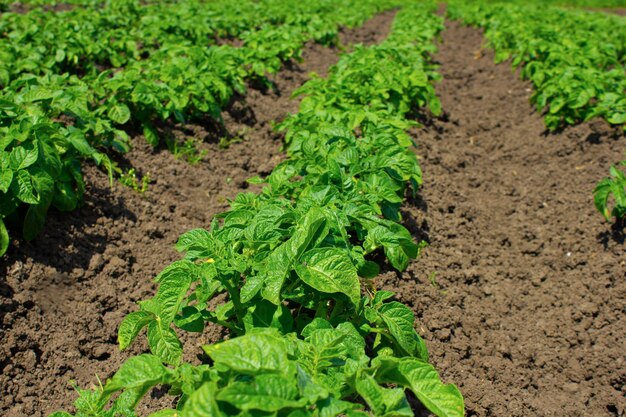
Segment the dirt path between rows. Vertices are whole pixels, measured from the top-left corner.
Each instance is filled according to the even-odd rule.
[[[104,174],[90,167],[86,169],[87,192],[85,207],[70,213],[51,213],[43,232],[33,243],[17,242],[0,261],[0,415],[14,417],[41,417],[60,408],[70,408],[76,394],[68,382],[73,378],[82,388],[96,382],[96,374],[104,381],[128,357],[147,348],[139,342],[130,352],[119,352],[116,342],[117,326],[126,314],[136,309],[136,301],[150,297],[155,292],[151,279],[178,256],[173,246],[180,234],[196,227],[208,227],[213,216],[228,207],[227,200],[248,189],[247,177],[268,174],[283,157],[280,152],[281,136],[272,132],[271,122],[298,110],[298,100],[290,100],[291,92],[307,80],[311,70],[325,75],[328,67],[338,60],[340,49],[309,44],[304,52],[302,63],[291,63],[273,79],[276,91],[249,90],[247,96],[236,101],[224,116],[226,131],[215,132],[215,125],[169,126],[177,137],[194,137],[205,142],[199,147],[207,153],[197,165],[191,165],[176,158],[167,150],[153,151],[140,136],[126,161],[141,173],[150,173],[153,180],[145,194],[141,195],[117,184],[111,190]],[[359,29],[341,31],[340,40],[343,45],[378,42],[388,34],[395,11],[376,16]],[[220,333],[202,334],[202,340],[193,339],[187,360],[196,360],[194,346],[219,339]],[[217,148],[220,135],[243,136],[244,142],[234,144],[224,151]],[[143,415],[156,406],[153,401],[137,411]]]
[[[626,148],[624,137],[601,124],[588,124],[568,129],[561,133],[545,135],[542,119],[529,104],[530,85],[520,80],[507,64],[494,65],[492,52],[481,51],[481,32],[448,21],[437,58],[444,78],[437,89],[449,119],[415,133],[425,177],[421,200],[406,208],[407,223],[418,237],[426,238],[431,244],[405,274],[386,273],[383,286],[399,292],[401,300],[413,306],[434,361],[446,381],[458,384],[466,399],[468,416],[624,416],[626,412],[626,255],[623,237],[613,233],[592,205],[592,191],[597,181],[608,173],[609,165],[621,159]]]

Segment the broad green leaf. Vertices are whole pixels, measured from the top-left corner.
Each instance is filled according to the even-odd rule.
[[[33,240],[42,229],[44,225],[46,217],[51,201],[49,199],[36,205],[31,205],[28,209],[24,219],[23,232],[24,239],[28,241]]]
[[[30,145],[30,150],[23,146],[19,146],[13,149],[10,155],[10,166],[13,171],[17,171],[28,167],[34,164],[37,160],[39,154],[38,151],[38,147]]]
[[[149,323],[147,333],[148,342],[151,352],[159,357],[162,361],[175,366],[180,363],[182,356],[182,346],[176,334],[172,328],[165,327],[158,319]]]
[[[120,350],[125,350],[134,340],[142,329],[155,319],[155,315],[146,311],[136,311],[129,314],[124,318],[118,330],[118,342],[120,346]]]
[[[626,123],[626,113],[614,113],[616,114],[612,114],[607,120],[608,122],[612,124],[622,124]]]
[[[125,104],[121,103],[117,103],[108,108],[108,114],[107,112],[109,118],[113,121],[118,124],[124,124],[129,121],[130,117],[131,117],[131,113],[129,109]]]
[[[305,405],[303,399],[297,400],[298,390],[296,383],[296,379],[291,376],[287,377],[279,375],[267,374],[256,376],[253,381],[245,382],[236,382],[221,390],[217,395],[217,400],[227,402],[244,411],[257,410],[268,412],[276,412],[286,408],[293,408]]]
[[[209,346],[202,346],[206,353],[212,358],[215,363],[228,367],[238,372],[249,375],[256,375],[260,373],[267,372],[282,373],[285,369],[285,365],[288,361],[286,348],[283,343],[282,339],[269,334],[259,333],[252,333]]]
[[[35,193],[35,189],[32,182],[32,176],[25,170],[21,170],[17,171],[16,178],[17,179],[16,186],[17,189],[16,192],[18,199],[25,203],[30,204],[38,204],[40,201],[39,197]]]
[[[150,311],[157,315],[163,326],[169,326],[177,315],[192,283],[198,279],[198,267],[193,263],[187,260],[182,260],[173,263],[164,270],[154,280],[160,285],[157,293],[153,300],[153,305],[155,309]]]
[[[248,303],[258,294],[262,287],[264,282],[263,277],[259,274],[255,275],[251,275],[247,277],[245,282],[240,291],[240,301],[243,303]]]
[[[282,304],[278,306],[275,305],[266,300],[260,300],[259,302],[249,307],[248,311],[243,320],[246,330],[250,330],[258,327],[271,328],[275,328],[283,334],[291,332],[293,325],[293,321],[290,310]]]
[[[314,207],[309,210],[295,229],[292,237],[277,248],[266,260],[263,273],[265,273],[264,282],[265,286],[262,291],[263,297],[269,301],[277,305],[280,303],[280,293],[282,286],[293,266],[293,264],[302,253],[316,242],[321,241],[328,233],[328,227],[324,213],[321,209]]]
[[[401,358],[384,357],[375,359],[374,364],[378,369],[375,375],[376,380],[380,383],[388,383],[400,385],[411,390],[425,407],[438,417],[463,417],[465,414],[463,397],[457,388],[451,384],[443,384],[433,366],[416,358]]]
[[[429,105],[429,109],[433,115],[438,117],[442,114],[442,110],[441,103],[438,97],[434,96],[435,97],[432,97],[428,104]]]
[[[10,243],[10,239],[6,227],[2,218],[0,218],[0,256],[3,256],[6,252]]]
[[[195,391],[193,393],[185,403],[180,414],[180,417],[223,417],[224,415],[219,409],[216,401],[217,387],[215,382],[205,382]]]
[[[401,271],[407,268],[410,259],[416,258],[419,252],[419,246],[413,242],[412,237],[406,228],[395,223],[387,221],[384,226],[382,225],[376,226],[369,230],[365,241],[363,245],[368,253],[383,245],[387,257],[394,268]]]
[[[109,394],[122,389],[141,389],[147,387],[151,387],[165,382],[169,372],[162,363],[159,357],[147,354],[141,355],[129,358],[115,374],[106,384],[104,388],[104,392]]]
[[[394,339],[404,351],[410,355],[417,356],[427,362],[428,360],[428,355],[425,344],[414,329],[414,324],[415,318],[413,312],[405,305],[395,301],[384,304],[378,309],[378,313],[389,330]]]
[[[143,127],[143,133],[146,140],[151,146],[156,147],[159,145],[160,139],[158,133],[154,127],[152,125],[148,124],[144,124]]]
[[[0,152],[0,192],[5,193],[7,192],[11,183],[13,179],[13,169],[10,168],[10,158],[8,152]]]
[[[338,248],[319,248],[306,251],[295,266],[295,269],[298,275],[306,284],[319,291],[326,293],[340,293],[344,294],[348,297],[355,307],[359,305],[360,299],[360,283],[356,268],[352,263],[346,251]]]
[[[182,308],[181,314],[174,319],[174,323],[177,327],[181,329],[189,332],[193,332],[202,333],[204,329],[204,319],[201,311],[195,306],[187,306]]]
[[[180,252],[186,252],[185,258],[193,261],[194,260],[204,258],[208,258],[214,255],[216,243],[215,239],[211,233],[204,229],[193,229],[180,236],[176,244],[176,250]]]
[[[95,149],[91,146],[85,137],[85,133],[78,129],[71,129],[66,137],[75,149],[82,155],[86,157],[93,157],[97,153]]]
[[[360,379],[357,381],[356,386],[357,391],[366,402],[375,416],[396,417],[412,417],[414,414],[402,389],[398,388],[392,389],[380,387],[372,376],[366,374],[362,374]]]
[[[594,191],[594,202],[595,206],[600,213],[604,216],[607,221],[609,221],[611,214],[607,207],[608,200],[611,190],[611,179],[604,179],[598,183]]]
[[[300,364],[296,364],[297,372],[297,382],[301,397],[310,403],[318,402],[318,400],[327,398],[329,394],[328,390],[318,384],[314,382],[312,376],[303,369]]]

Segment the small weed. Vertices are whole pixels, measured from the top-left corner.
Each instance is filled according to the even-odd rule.
[[[196,138],[187,138],[184,142],[179,141],[175,138],[171,138],[165,141],[168,148],[175,158],[182,158],[191,165],[194,165],[201,161],[203,157],[207,154],[207,150],[199,150],[198,146],[202,141]]]
[[[433,272],[429,274],[429,280],[432,286],[436,288],[440,288],[440,286],[437,281],[437,273],[438,272],[434,271]]]
[[[139,182],[136,172],[134,168],[132,168],[125,172],[122,171],[120,175],[119,182],[123,185],[132,189],[137,192],[142,194],[146,192],[148,188],[149,184],[151,180],[149,173],[143,176]]]
[[[225,136],[221,138],[218,144],[218,148],[222,150],[229,148],[231,145],[244,142],[247,138],[248,129],[246,127],[240,131],[238,131],[235,135],[231,136]]]

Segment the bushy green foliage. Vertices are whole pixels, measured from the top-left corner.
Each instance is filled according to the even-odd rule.
[[[481,0],[490,3],[500,3],[523,4],[527,4],[531,3],[536,5],[569,7],[588,8],[617,8],[626,7],[626,0]]]
[[[488,46],[495,50],[497,63],[511,59],[513,67],[520,69],[522,77],[531,81],[536,89],[531,99],[539,111],[545,112],[545,124],[551,130],[597,117],[603,118],[611,124],[623,126],[626,122],[626,76],[624,59],[626,22],[621,16],[544,6],[546,5],[453,1],[447,10],[451,18],[484,28]]]
[[[128,315],[119,327],[118,340],[124,350],[145,330],[151,354],[131,357],[105,385],[92,391],[81,391],[76,416],[134,416],[137,403],[154,385],[169,384],[171,395],[177,396],[176,409],[159,410],[151,416],[364,416],[409,416],[413,414],[405,390],[411,391],[422,404],[438,416],[464,416],[463,398],[455,386],[443,384],[429,362],[425,344],[414,328],[414,315],[408,307],[392,299],[393,292],[377,291],[372,280],[381,269],[378,260],[383,254],[391,267],[402,271],[421,249],[401,223],[399,207],[407,190],[416,192],[422,176],[406,130],[414,124],[404,118],[408,111],[427,106],[436,114],[440,108],[430,82],[437,76],[427,58],[435,35],[443,28],[441,19],[432,13],[433,6],[413,5],[399,11],[389,41],[343,56],[326,79],[314,78],[297,93],[306,95],[299,112],[280,126],[287,131],[286,149],[288,156],[267,178],[254,178],[250,181],[265,184],[261,194],[241,193],[232,201],[230,209],[216,218],[209,230],[195,229],[180,237],[176,248],[186,255],[157,275],[158,291],[153,298],[140,302],[139,310]],[[216,323],[230,330],[230,340],[203,347],[208,359],[201,366],[184,363],[179,331],[202,332],[207,323]],[[60,411],[54,417],[71,416]]]
[[[25,134],[24,118],[53,139],[57,147],[51,146],[65,170],[62,177],[56,168],[46,168],[54,186],[40,185],[35,181],[32,196],[14,191],[18,180],[25,182],[25,171],[12,177],[14,184],[0,187],[2,232],[1,256],[6,250],[8,236],[5,222],[15,222],[21,211],[28,211],[25,237],[32,238],[42,225],[49,205],[68,210],[80,202],[83,188],[80,165],[83,158],[90,158],[114,171],[105,153],[129,151],[130,143],[126,130],[130,127],[140,130],[152,146],[161,144],[157,123],[172,120],[182,123],[208,116],[221,121],[221,112],[235,94],[244,92],[246,79],[261,79],[279,70],[284,60],[299,59],[305,41],[314,40],[330,44],[336,41],[340,26],[358,26],[378,11],[398,5],[400,0],[373,1],[344,0],[340,2],[321,0],[303,2],[291,0],[234,1],[206,2],[195,0],[180,3],[156,2],[143,3],[138,0],[113,0],[87,7],[77,7],[68,12],[53,13],[36,8],[26,14],[4,13],[0,16],[0,100],[12,109],[1,122],[9,135],[6,140]],[[241,46],[216,45],[216,37],[240,37]],[[59,203],[70,188],[74,189],[75,204]],[[36,140],[52,142],[39,134]],[[21,147],[22,138],[13,146]],[[26,167],[15,165],[18,172]],[[42,192],[50,197],[38,197]],[[8,170],[3,180],[8,181]]]
[[[43,226],[48,209],[52,207],[62,211],[74,210],[82,201],[84,186],[79,159],[90,158],[112,171],[112,166],[107,156],[96,151],[90,144],[82,130],[73,126],[66,126],[48,117],[52,108],[56,106],[81,106],[73,101],[72,95],[62,94],[54,95],[36,94],[33,89],[23,94],[14,95],[4,92],[0,97],[0,256],[6,252],[9,244],[9,237],[6,224],[20,225],[26,240],[32,240]]]

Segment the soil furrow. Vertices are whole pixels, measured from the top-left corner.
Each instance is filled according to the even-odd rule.
[[[290,100],[291,92],[307,80],[311,71],[325,74],[329,65],[336,63],[341,49],[308,44],[303,54],[303,63],[291,63],[272,79],[276,88],[265,91],[250,88],[246,96],[236,100],[224,116],[226,129],[216,130],[215,124],[165,127],[179,139],[193,138],[199,141],[198,149],[207,152],[196,165],[191,165],[175,157],[167,150],[152,150],[140,136],[134,140],[135,146],[124,162],[142,174],[149,173],[153,179],[147,192],[141,195],[116,183],[111,190],[105,175],[92,167],[86,167],[87,192],[85,206],[71,213],[51,212],[43,232],[33,243],[17,242],[0,263],[0,415],[15,417],[41,417],[61,407],[69,408],[77,395],[68,382],[74,379],[81,388],[96,382],[95,373],[103,380],[110,376],[128,356],[146,349],[140,342],[129,352],[119,352],[116,342],[116,327],[127,313],[136,309],[135,302],[150,297],[155,291],[151,279],[167,265],[180,257],[173,248],[181,233],[197,227],[208,227],[213,216],[228,206],[227,200],[248,189],[247,178],[268,173],[283,157],[280,152],[281,136],[272,132],[272,121],[281,119],[289,112],[297,112],[298,100]],[[374,42],[389,31],[394,11],[377,16],[358,29],[341,31],[340,38],[343,44]],[[219,339],[220,331],[213,330],[186,342],[191,344],[186,359],[197,361],[195,346]],[[239,137],[244,140],[220,151],[218,143],[222,136]],[[139,413],[155,407],[156,399]]]
[[[494,65],[492,52],[481,49],[482,33],[449,21],[436,60],[441,63],[442,81],[437,88],[448,118],[415,132],[425,177],[421,199],[406,209],[406,222],[416,236],[427,239],[430,245],[404,274],[387,273],[382,281],[385,287],[399,292],[401,300],[413,306],[435,363],[446,381],[458,384],[466,399],[468,416],[622,416],[626,411],[626,319],[626,260],[623,234],[613,232],[593,207],[592,191],[597,181],[607,175],[609,165],[621,159],[626,148],[622,134],[601,123],[588,123],[554,134],[546,134],[541,117],[529,103],[531,85],[520,80],[508,63]]]

